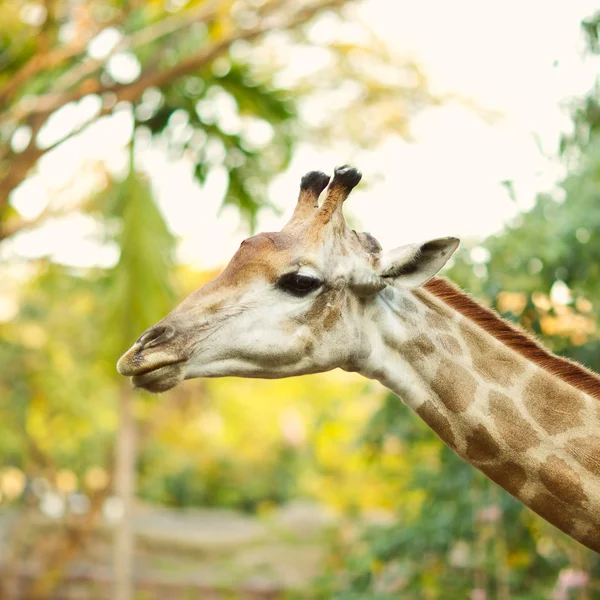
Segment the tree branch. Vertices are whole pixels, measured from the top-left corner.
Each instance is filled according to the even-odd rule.
[[[18,70],[0,89],[0,106],[9,100],[16,93],[23,83],[34,77],[44,70],[53,68],[65,61],[82,54],[86,49],[90,39],[69,46],[56,48],[44,53],[37,53]],[[111,20],[98,30],[95,35],[97,35],[109,27],[113,26],[120,23],[127,15],[127,11],[116,18]]]
[[[57,218],[65,215],[72,211],[72,208],[56,208],[46,207],[38,216],[32,219],[10,219],[0,230],[0,242],[19,233],[33,229],[49,219],[53,218]]]
[[[245,30],[237,30],[217,41],[212,45],[184,59],[169,69],[163,70],[150,70],[144,73],[136,80],[130,83],[106,85],[101,83],[99,79],[85,81],[77,88],[69,92],[48,94],[39,98],[36,105],[25,110],[21,107],[18,115],[12,115],[20,121],[31,119],[43,122],[52,113],[66,104],[80,99],[89,94],[113,93],[116,101],[135,101],[148,87],[161,87],[184,75],[195,72],[228,50],[233,43],[239,40],[253,40],[273,30],[292,29],[306,22],[321,11],[347,4],[350,0],[323,0],[301,8],[293,14],[285,18],[275,19],[264,18],[258,26]],[[24,180],[31,167],[36,163],[38,159],[54,147],[40,148],[35,145],[35,129],[29,146],[23,153],[15,154],[9,172],[0,183],[0,210],[7,204],[9,195],[16,186]],[[58,143],[63,142],[81,131],[85,125],[71,132]],[[95,118],[111,113],[111,109],[104,109]]]
[[[304,23],[321,11],[346,4],[350,0],[324,0],[302,8],[290,17],[279,21],[264,18],[259,26],[245,30],[237,30],[218,41],[214,45],[188,57],[172,67],[164,71],[150,71],[131,83],[106,85],[101,83],[99,79],[91,81],[85,81],[77,88],[69,92],[59,93],[50,93],[40,96],[32,107],[17,107],[12,117],[20,121],[37,114],[45,117],[69,102],[77,101],[89,94],[101,94],[109,92],[116,94],[118,100],[131,100],[139,95],[147,87],[163,85],[178,77],[194,71],[208,63],[229,48],[234,41],[241,40],[250,40],[258,37],[272,30],[290,29]]]
[[[76,65],[55,82],[51,89],[55,91],[62,91],[67,90],[87,77],[92,75],[106,62],[107,58],[121,51],[134,49],[153,42],[165,36],[188,27],[196,23],[202,23],[208,21],[216,15],[216,10],[219,4],[219,0],[210,0],[192,9],[161,20],[139,31],[124,39],[115,46],[108,56],[100,60],[91,58],[82,63]]]

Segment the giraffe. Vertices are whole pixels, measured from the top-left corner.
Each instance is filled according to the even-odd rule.
[[[316,170],[302,177],[299,197],[292,217],[281,231],[254,235],[243,242],[221,275],[186,298],[179,306],[143,334],[116,364],[121,375],[132,377],[133,386],[157,393],[165,391],[190,378],[227,376],[281,378],[341,368],[378,381],[402,398],[452,450],[557,528],[596,552],[600,552],[600,376],[577,364],[551,354],[527,334],[484,307],[445,279],[436,276],[460,244],[453,236],[399,247],[386,253],[371,234],[350,230],[343,217],[342,204],[362,177],[356,169],[347,166],[336,168],[333,179]]]

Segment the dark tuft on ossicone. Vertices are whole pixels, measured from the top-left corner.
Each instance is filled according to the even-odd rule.
[[[311,171],[302,177],[300,186],[301,190],[310,190],[320,194],[325,188],[329,184],[330,177],[324,173],[320,171]]]
[[[332,185],[340,185],[349,190],[353,189],[360,181],[362,177],[362,173],[356,169],[347,165],[334,168],[334,177]]]

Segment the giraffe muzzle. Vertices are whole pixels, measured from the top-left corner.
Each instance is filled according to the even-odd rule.
[[[140,388],[152,392],[163,392],[173,387],[184,379],[184,369],[187,359],[173,342],[176,335],[175,329],[171,324],[159,323],[142,334],[135,343],[119,360],[117,364],[117,371],[122,375],[131,377],[134,388]]]
[[[187,359],[178,357],[164,351],[156,351],[149,354],[144,351],[144,347],[136,342],[119,360],[117,364],[117,371],[122,375],[131,377],[134,388],[140,388],[152,392],[162,392],[172,388],[184,379],[184,369]]]

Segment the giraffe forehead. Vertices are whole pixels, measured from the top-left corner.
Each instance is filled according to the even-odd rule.
[[[345,238],[341,237],[321,235],[312,235],[310,228],[299,228],[291,231],[283,230],[279,232],[272,232],[260,233],[244,240],[230,261],[229,266],[241,267],[251,262],[271,263],[275,266],[290,263],[299,265],[304,264],[312,264],[327,262],[327,259],[334,258],[333,264],[337,264],[340,257],[349,256],[356,252],[356,248],[346,242]]]
[[[290,235],[284,232],[263,233],[250,237],[243,241],[225,269],[219,279],[222,284],[242,284],[258,278],[274,282],[280,276],[283,271],[298,262],[294,241]]]

